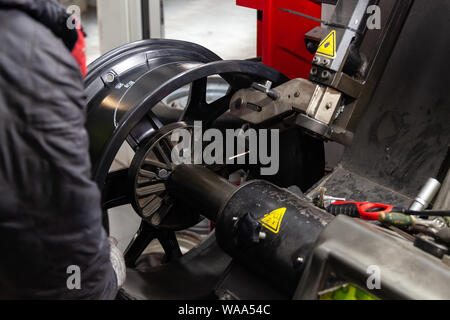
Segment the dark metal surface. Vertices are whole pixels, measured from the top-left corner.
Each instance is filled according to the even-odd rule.
[[[344,198],[348,201],[371,202],[385,203],[401,207],[408,207],[411,203],[413,199],[393,190],[386,186],[379,184],[364,177],[356,173],[349,171],[339,165],[332,173],[328,175],[318,183],[308,192],[308,197],[313,198],[319,194],[319,189],[323,187],[327,189],[326,194],[333,197]]]
[[[215,291],[217,298],[224,300],[287,300],[292,298],[288,295],[273,287],[269,282],[262,280],[259,275],[244,267],[235,260],[234,259],[227,269],[224,276],[220,281]]]
[[[364,116],[360,119],[352,146],[345,151],[342,165],[345,169],[364,177],[377,184],[382,185],[408,197],[414,197],[430,176],[435,178],[445,157],[450,139],[450,101],[448,81],[443,80],[442,75],[450,74],[450,64],[448,58],[450,51],[450,42],[442,40],[448,38],[447,31],[441,26],[447,24],[450,13],[450,2],[443,0],[432,1],[416,0],[401,33],[387,66]]]
[[[250,271],[261,276],[267,282],[285,294],[292,294],[299,279],[302,268],[302,263],[308,256],[314,242],[327,223],[332,220],[333,216],[316,208],[310,203],[287,190],[278,187],[268,182],[260,180],[251,181],[239,187],[234,186],[208,169],[197,166],[179,165],[174,171],[170,179],[170,189],[176,199],[183,201],[216,222],[216,235],[219,246]],[[262,227],[260,220],[268,214],[277,209],[284,210],[275,230]],[[271,274],[279,274],[273,278]]]
[[[314,195],[320,187],[326,187],[328,195],[356,201],[375,201],[408,207],[414,197],[429,177],[437,175],[446,154],[450,137],[450,107],[448,86],[440,75],[449,73],[450,64],[446,62],[450,51],[449,41],[441,41],[446,38],[446,31],[440,27],[448,22],[450,7],[448,1],[423,1],[415,0],[410,12],[406,1],[402,7],[400,1],[393,2],[394,8],[401,17],[407,16],[404,26],[402,20],[391,20],[392,28],[401,31],[397,41],[395,34],[385,34],[386,40],[393,47],[392,56],[389,50],[377,50],[372,74],[358,102],[368,106],[363,117],[349,126],[357,127],[353,143],[346,151],[341,166],[319,183],[308,195]],[[442,261],[415,247],[411,241],[370,224],[339,215],[322,233],[302,278],[295,297],[299,299],[317,299],[317,292],[322,289],[331,274],[366,288],[367,266],[374,265],[381,267],[381,289],[371,292],[380,298],[449,299],[450,269]],[[376,88],[374,97],[367,92]],[[383,61],[388,61],[386,68]],[[372,40],[372,46],[377,43]]]
[[[88,73],[85,80],[87,91],[92,94],[97,94],[91,91],[97,87],[91,87],[94,83],[98,83],[98,78],[111,70],[120,75],[132,68],[141,67],[143,72],[148,69],[146,65],[148,59],[153,59],[158,57],[165,58],[172,56],[177,57],[178,54],[182,56],[186,55],[186,51],[190,51],[192,56],[194,56],[201,61],[216,61],[221,59],[211,51],[201,46],[196,44],[178,40],[160,39],[153,39],[151,40],[144,40],[126,44],[110,51],[91,63],[88,67]],[[87,97],[90,101],[92,95]],[[137,69],[132,71],[136,73]]]
[[[392,28],[401,30],[398,38],[388,33],[386,41],[392,45],[396,42],[391,56],[389,51],[377,50],[373,70],[364,88],[361,97],[357,102],[366,105],[366,111],[359,121],[351,125],[357,127],[352,145],[346,149],[341,166],[317,185],[326,187],[329,195],[347,198],[352,201],[376,201],[409,207],[413,198],[429,178],[437,175],[446,155],[450,138],[450,107],[448,85],[439,75],[450,73],[450,64],[445,62],[450,51],[449,41],[442,41],[446,36],[446,31],[438,26],[447,23],[450,12],[450,3],[446,1],[433,1],[415,0],[410,12],[406,3],[394,2],[394,10],[400,11],[402,17],[408,13],[404,26],[398,21],[391,20]],[[374,42],[378,34],[367,32],[368,39]],[[374,95],[368,94],[372,87],[376,89]],[[319,188],[314,188],[309,194],[316,194]],[[384,68],[385,60],[389,62]],[[371,51],[366,47],[365,52]]]
[[[188,165],[178,165],[170,177],[168,185],[171,195],[186,204],[186,206],[191,207],[212,221],[216,221],[217,215],[219,211],[237,187],[208,169],[203,167]]]
[[[391,55],[401,34],[404,25],[409,15],[413,0],[380,0],[379,5],[381,12],[381,16],[386,18],[382,19],[380,30],[375,29],[367,32],[360,46],[360,54],[364,56],[367,64],[361,72],[361,79],[363,84],[359,89],[359,94],[354,102],[349,103],[346,107],[351,112],[344,112],[341,117],[337,120],[336,125],[347,126],[349,132],[354,133],[358,124],[362,120],[361,117],[371,100],[378,84],[381,80]]]
[[[254,180],[240,187],[233,194],[219,214],[216,224],[216,237],[221,248],[249,270],[260,276],[265,281],[287,295],[292,295],[302,272],[303,263],[309,255],[313,245],[319,234],[327,224],[332,220],[333,216],[319,209],[285,189],[280,188],[268,182],[260,180]],[[251,230],[246,230],[245,234],[240,234],[243,230],[239,228],[240,224],[249,214],[258,221],[271,212],[282,208],[286,209],[280,223],[276,233],[264,227],[260,230],[265,234],[257,243],[253,241],[243,241],[245,236],[251,236]]]
[[[186,300],[201,299],[210,299],[217,298],[214,293],[215,289],[232,260],[229,256],[218,247],[214,233],[197,247],[193,249],[172,263],[166,264],[156,268],[150,268],[145,264],[138,264],[136,269],[127,269],[127,278],[123,287],[128,294],[138,299],[147,299],[151,300],[160,299]]]
[[[333,277],[356,285],[382,299],[450,299],[450,268],[439,259],[415,247],[413,243],[388,230],[376,226],[358,219],[354,219],[341,215],[330,223],[318,239],[310,259],[307,261],[304,273],[295,294],[294,299],[317,299],[317,293],[325,288],[326,281]],[[377,266],[380,270],[381,288],[374,290],[367,290],[367,279],[372,274],[368,272],[368,266]]]

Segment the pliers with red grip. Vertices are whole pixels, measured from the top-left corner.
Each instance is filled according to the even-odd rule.
[[[355,218],[359,218],[367,220],[378,220],[378,216],[382,213],[397,212],[402,212],[405,210],[402,208],[397,208],[391,205],[375,203],[367,202],[338,201],[336,201],[329,206],[328,205],[327,211],[335,215],[342,214]]]

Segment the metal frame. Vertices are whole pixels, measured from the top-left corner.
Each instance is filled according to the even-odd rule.
[[[438,259],[415,247],[413,243],[390,231],[360,220],[341,215],[331,222],[319,237],[312,254],[306,263],[305,270],[293,299],[306,300],[317,300],[319,291],[327,289],[327,284],[331,282],[351,283],[357,285],[368,292],[367,281],[370,275],[368,268],[373,265],[379,268],[381,280],[381,288],[369,291],[379,298],[386,299],[450,299],[450,277],[449,266]]]

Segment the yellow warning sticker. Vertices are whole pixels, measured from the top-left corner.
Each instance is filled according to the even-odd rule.
[[[275,210],[269,213],[264,215],[265,216],[261,218],[259,222],[266,228],[271,231],[275,233],[279,233],[281,223],[286,210],[286,208],[284,207]]]
[[[335,58],[336,50],[336,34],[335,30],[333,30],[322,40],[316,53],[317,54],[333,59]]]

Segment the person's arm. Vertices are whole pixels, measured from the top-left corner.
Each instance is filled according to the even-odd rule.
[[[88,150],[88,136],[84,126],[86,109],[84,101],[84,89],[82,77],[77,64],[64,44],[49,28],[22,11],[10,9],[4,10],[0,9],[0,44],[0,153],[0,252],[2,256],[0,264],[0,296],[13,298],[84,299],[113,299],[118,291],[117,279],[111,263],[110,245],[101,220],[100,195],[97,185],[91,180],[91,169]],[[77,283],[77,273],[81,278]]]

